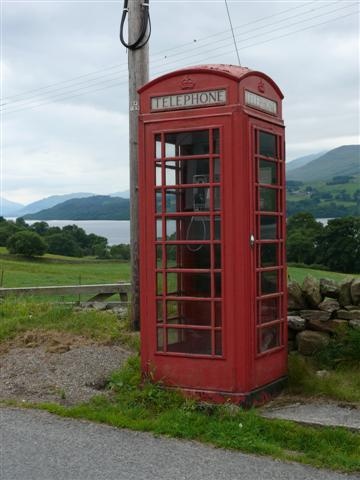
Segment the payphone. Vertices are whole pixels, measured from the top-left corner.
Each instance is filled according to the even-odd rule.
[[[150,82],[140,89],[139,185],[140,209],[141,356],[143,373],[152,372],[152,376],[170,387],[177,387],[190,394],[213,401],[233,401],[239,403],[261,402],[272,392],[280,388],[286,377],[286,343],[285,186],[284,126],[281,107],[282,93],[272,79],[262,73],[231,65],[205,65],[172,72]]]

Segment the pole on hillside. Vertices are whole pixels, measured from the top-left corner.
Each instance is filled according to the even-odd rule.
[[[149,76],[149,49],[148,42],[142,42],[134,48],[130,47],[139,40],[144,21],[144,14],[148,15],[148,3],[144,5],[144,0],[130,0],[128,8],[128,60],[129,82],[129,154],[130,176],[130,231],[131,253],[131,325],[134,330],[139,330],[140,326],[140,297],[139,274],[139,225],[138,176],[138,126],[139,102],[137,90],[143,85],[148,82]]]

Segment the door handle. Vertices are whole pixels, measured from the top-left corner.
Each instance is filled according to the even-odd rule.
[[[254,248],[255,244],[255,238],[254,234],[251,234],[250,237],[250,247],[253,248]]]

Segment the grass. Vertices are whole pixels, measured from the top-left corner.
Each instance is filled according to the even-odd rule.
[[[66,417],[89,420],[107,424],[117,427],[151,432],[182,439],[195,440],[219,447],[233,449],[255,454],[268,455],[283,460],[291,460],[319,467],[351,472],[360,471],[360,459],[358,453],[360,449],[360,436],[341,428],[326,427],[322,428],[307,427],[288,421],[264,419],[255,409],[248,411],[240,409],[235,410],[228,405],[216,406],[198,403],[193,400],[186,399],[176,392],[163,389],[161,385],[144,380],[141,385],[139,358],[134,356],[122,370],[113,374],[109,383],[114,395],[109,399],[100,396],[85,404],[69,407],[47,404],[36,405],[50,412]]]
[[[127,320],[118,321],[116,315],[102,311],[76,311],[70,307],[62,305],[54,305],[44,302],[35,302],[30,298],[13,299],[8,298],[1,304],[0,313],[0,342],[13,339],[18,335],[31,330],[65,332],[86,337],[104,343],[124,343],[134,349],[138,349],[139,344],[138,335],[129,332]]]
[[[350,277],[358,277],[360,274],[348,274],[314,269],[307,267],[300,267],[288,266],[288,276],[291,280],[295,280],[301,284],[306,276],[309,275],[314,277],[318,279],[325,278],[331,279],[339,282],[344,279]]]
[[[322,369],[312,358],[305,358],[295,353],[289,356],[289,377],[288,392],[292,394],[311,397],[328,398],[343,402],[360,403],[360,377],[359,373],[360,367],[356,365],[339,367],[335,369],[326,369],[325,376],[319,376],[315,373]]]

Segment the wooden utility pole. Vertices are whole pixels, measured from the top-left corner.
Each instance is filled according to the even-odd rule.
[[[130,231],[131,253],[131,322],[133,329],[138,330],[140,326],[140,298],[139,275],[139,218],[138,213],[139,209],[138,192],[138,126],[139,102],[137,90],[149,80],[149,46],[147,42],[143,47],[134,50],[128,49],[128,56],[129,84],[129,152],[130,174]],[[144,5],[144,0],[130,0],[129,4],[128,19],[128,38],[129,44],[134,43],[138,39],[141,26],[141,21]]]

